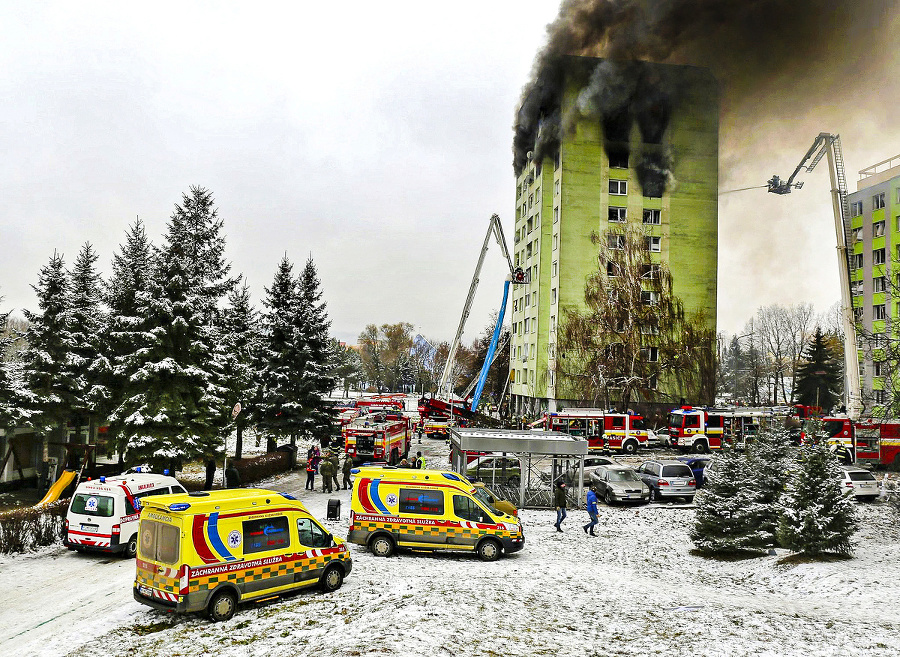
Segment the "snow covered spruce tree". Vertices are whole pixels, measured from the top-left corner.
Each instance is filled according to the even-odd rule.
[[[224,260],[224,239],[211,194],[205,189],[193,186],[170,218],[164,245],[153,253],[153,274],[146,291],[136,294],[136,305],[140,338],[135,350],[122,357],[117,371],[128,376],[121,405],[111,414],[111,423],[125,448],[129,462],[209,459],[222,452],[223,434],[227,430],[225,390],[221,383],[223,369],[219,302],[237,282],[228,276],[230,266]]]
[[[811,556],[832,553],[848,555],[852,552],[851,539],[858,526],[854,502],[841,484],[840,468],[837,458],[829,449],[825,440],[809,437],[801,448],[799,465],[790,477],[787,491],[782,498],[782,510],[778,531],[779,543],[785,548]]]
[[[326,304],[322,299],[321,285],[313,259],[309,256],[298,283],[299,301],[296,318],[296,324],[303,348],[304,366],[302,373],[301,402],[304,413],[303,433],[316,440],[329,441],[334,431],[330,410],[331,405],[324,399],[334,388],[336,380],[332,374],[332,369],[337,356],[332,349],[332,344],[328,332],[331,324],[326,311]]]
[[[23,354],[23,371],[25,384],[30,394],[28,398],[29,422],[36,432],[43,434],[45,455],[50,432],[54,434],[58,442],[62,442],[76,402],[77,377],[72,367],[75,344],[71,329],[69,283],[62,256],[55,251],[48,264],[41,269],[37,286],[32,286],[37,296],[39,312],[23,311],[30,325],[24,334],[28,344]]]
[[[756,547],[761,549],[774,547],[778,545],[777,533],[781,512],[780,502],[788,484],[789,472],[796,469],[796,450],[791,444],[791,440],[787,430],[781,427],[766,427],[757,434],[747,450],[748,462],[752,476],[750,484],[755,491],[756,503],[753,508],[753,524],[759,532],[761,541]]]
[[[129,393],[127,383],[140,365],[138,361],[126,358],[144,346],[143,320],[139,299],[144,299],[150,285],[152,273],[152,254],[143,223],[138,218],[127,232],[124,245],[120,245],[118,253],[114,254],[110,279],[105,286],[105,301],[109,312],[105,340],[111,368],[107,373],[107,389],[110,393],[109,408],[116,409],[120,407]],[[121,457],[127,442],[114,434],[117,425],[109,426]]]
[[[767,543],[767,535],[757,525],[760,509],[759,495],[754,485],[755,476],[745,455],[732,448],[727,448],[722,451],[706,469],[706,481],[703,488],[696,493],[695,500],[697,506],[694,523],[690,531],[690,537],[700,551],[710,553],[728,553],[748,550],[755,551]]]
[[[253,394],[256,377],[254,365],[254,356],[259,338],[257,314],[251,303],[248,285],[244,285],[231,291],[228,298],[229,303],[223,315],[222,343],[224,347],[224,371],[223,384],[226,390],[226,404],[224,410],[228,415],[226,421],[232,422],[236,431],[235,458],[242,458],[243,432],[251,423],[248,405]],[[236,403],[240,403],[243,408],[232,421],[231,414]]]
[[[23,421],[25,415],[22,407],[25,396],[21,387],[20,373],[6,357],[10,347],[17,338],[7,330],[11,310],[0,314],[0,430],[9,430]]]
[[[315,439],[328,439],[333,431],[324,396],[333,389],[334,379],[331,373],[334,359],[328,335],[329,323],[321,297],[320,285],[312,259],[308,260],[303,272],[297,280],[293,276],[293,265],[285,255],[280,263],[271,288],[267,288],[263,318],[263,338],[258,354],[259,385],[254,409],[259,426],[268,433],[268,449],[274,449],[276,436],[289,436],[294,443],[299,435]]]
[[[101,278],[94,265],[98,257],[89,243],[84,243],[70,274],[71,311],[70,315],[73,345],[72,365],[75,376],[75,410],[79,418],[78,426],[86,425],[89,435],[93,430],[98,417],[104,416],[109,409],[110,394],[107,385],[110,362],[107,356],[108,349],[104,339],[106,319],[101,293]]]
[[[279,264],[271,287],[265,289],[266,297],[263,301],[265,309],[262,316],[263,335],[257,354],[258,389],[253,409],[253,414],[258,426],[267,436],[267,451],[274,451],[277,436],[291,436],[295,439],[302,426],[302,410],[300,402],[299,379],[295,374],[302,371],[302,362],[299,356],[299,338],[294,326],[294,315],[298,297],[297,282],[293,275],[293,265],[285,254]]]

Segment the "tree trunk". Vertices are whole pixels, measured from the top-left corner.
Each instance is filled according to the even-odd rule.
[[[238,423],[236,427],[236,436],[235,455],[235,459],[239,459],[242,458],[243,431],[243,424]]]

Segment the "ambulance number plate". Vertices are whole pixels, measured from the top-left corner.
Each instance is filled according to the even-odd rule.
[[[81,530],[84,531],[96,532],[99,528],[99,526],[95,524],[83,524],[82,522],[81,526]]]
[[[139,585],[138,588],[139,592],[143,595],[148,597],[152,597],[152,590],[151,588],[144,585]]]

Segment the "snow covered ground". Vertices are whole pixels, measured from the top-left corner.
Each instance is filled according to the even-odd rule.
[[[97,654],[162,655],[615,655],[900,655],[900,609],[895,606],[900,587],[900,531],[894,511],[884,504],[859,505],[863,523],[853,560],[791,565],[778,563],[788,553],[744,561],[719,561],[693,556],[687,533],[694,509],[660,505],[638,508],[601,508],[600,536],[594,539],[582,533],[585,511],[570,511],[563,533],[554,532],[554,512],[523,510],[527,544],[523,551],[489,564],[465,554],[402,554],[381,560],[352,545],[354,569],[340,590],[329,595],[309,591],[278,602],[243,607],[231,621],[214,625],[200,616],[170,616],[137,604],[131,597],[134,562],[72,553],[60,548],[0,560],[0,654],[21,655]],[[347,533],[350,491],[329,495],[303,490],[304,477],[293,473],[268,481],[268,487],[294,493],[322,520],[328,497],[341,499],[341,520],[327,523],[339,536]],[[440,464],[445,445],[425,440],[430,465]]]

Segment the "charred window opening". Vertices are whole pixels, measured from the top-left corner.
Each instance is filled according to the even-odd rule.
[[[636,168],[638,181],[641,187],[643,196],[651,198],[658,198],[662,197],[666,187],[669,172],[668,167],[668,163],[663,155],[658,153],[645,153],[641,161]]]
[[[616,168],[627,169],[629,165],[629,153],[628,149],[622,146],[610,146],[607,151],[610,168]]]
[[[607,142],[628,142],[630,138],[630,131],[633,119],[627,108],[623,108],[617,111],[605,114],[602,121],[602,125],[605,138]],[[618,150],[623,151],[627,154],[627,147],[622,146]],[[614,149],[608,148],[608,152]]]

